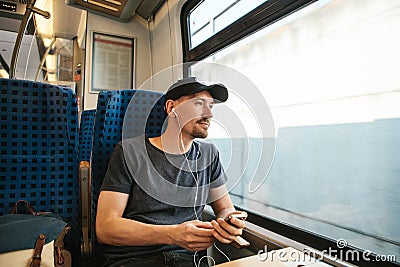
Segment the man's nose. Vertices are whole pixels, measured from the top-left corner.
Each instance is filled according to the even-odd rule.
[[[213,117],[213,113],[211,108],[207,106],[206,105],[203,109],[203,117],[207,118],[211,118]]]

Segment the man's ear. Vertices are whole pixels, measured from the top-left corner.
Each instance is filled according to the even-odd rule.
[[[174,101],[170,99],[166,101],[165,106],[165,110],[167,114],[167,115],[171,115],[174,116],[174,113],[171,111],[174,109],[175,105]]]

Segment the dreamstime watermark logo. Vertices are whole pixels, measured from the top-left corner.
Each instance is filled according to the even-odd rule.
[[[338,239],[336,243],[338,248],[342,248],[347,247],[347,241],[345,239],[341,238],[339,239]]]
[[[310,263],[319,261],[321,259],[320,255],[316,254],[315,252],[309,253],[304,253],[298,250],[294,249],[288,249],[274,250],[268,251],[268,248],[266,244],[263,249],[258,251],[257,255],[259,260],[262,261],[267,261],[274,262],[278,261],[283,262],[293,262]]]
[[[331,261],[358,262],[362,261],[367,262],[396,262],[396,255],[373,254],[370,250],[366,250],[362,251],[360,250],[347,248],[348,244],[346,239],[341,238],[336,241],[337,248],[332,248],[330,247],[326,250],[319,251],[311,248],[306,247],[303,251],[293,249],[291,250],[274,250],[268,251],[267,245],[265,245],[263,250],[259,250],[257,254],[260,261],[265,261],[296,262],[304,262]]]
[[[337,249],[333,249],[329,246],[328,250],[324,250],[320,253],[325,257],[333,258],[335,260],[337,259],[348,262],[357,262],[361,261],[374,262],[396,262],[396,255],[382,255],[372,253],[372,251],[368,250],[360,250],[356,249],[348,248],[348,244],[347,240],[343,238],[339,238],[336,242]]]

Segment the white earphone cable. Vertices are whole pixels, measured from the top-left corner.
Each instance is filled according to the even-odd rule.
[[[194,203],[193,207],[196,219],[197,220],[199,220],[198,213],[197,215],[196,205],[198,197],[199,184],[198,179],[198,164],[197,162],[200,149],[200,144],[197,152],[195,161],[196,161],[195,169],[196,173],[196,177],[194,174],[191,168],[189,163],[188,156],[184,155],[188,168],[190,172],[196,183],[196,190]],[[193,257],[193,259],[195,267],[199,267],[202,260],[205,259],[209,258],[213,261],[213,266],[217,264],[216,263],[213,257],[208,255],[202,256],[199,260],[197,264],[196,261],[196,256],[198,251],[196,251]],[[181,130],[182,132],[182,128],[178,114],[176,113],[174,109],[172,109],[172,111],[175,115],[177,119],[178,126],[180,131],[179,135],[180,137],[180,141],[182,148],[181,152],[183,153],[184,151],[184,145]],[[214,241],[214,247],[229,261],[230,261],[229,257],[219,248],[217,246]]]
[[[199,187],[198,178],[197,167],[198,169],[197,161],[197,157],[196,160],[196,177],[194,174],[190,166],[190,163],[187,157],[189,157],[188,156],[184,154],[184,145],[181,130],[182,132],[182,127],[179,117],[173,108],[172,111],[175,115],[177,119],[178,126],[180,131],[179,135],[182,148],[181,153],[183,153],[189,170],[192,176],[195,181],[196,185],[196,190],[194,203],[193,207],[196,219],[196,220],[200,220],[199,219],[196,209],[196,205],[198,197],[198,191]]]

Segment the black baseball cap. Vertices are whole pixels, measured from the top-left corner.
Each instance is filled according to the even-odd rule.
[[[169,88],[165,96],[165,100],[171,99],[172,100],[176,100],[183,96],[188,95],[194,94],[205,90],[209,92],[213,98],[221,102],[225,102],[228,98],[228,91],[225,85],[221,84],[212,84],[208,85],[198,82],[195,77],[190,77],[188,78],[180,79]]]

